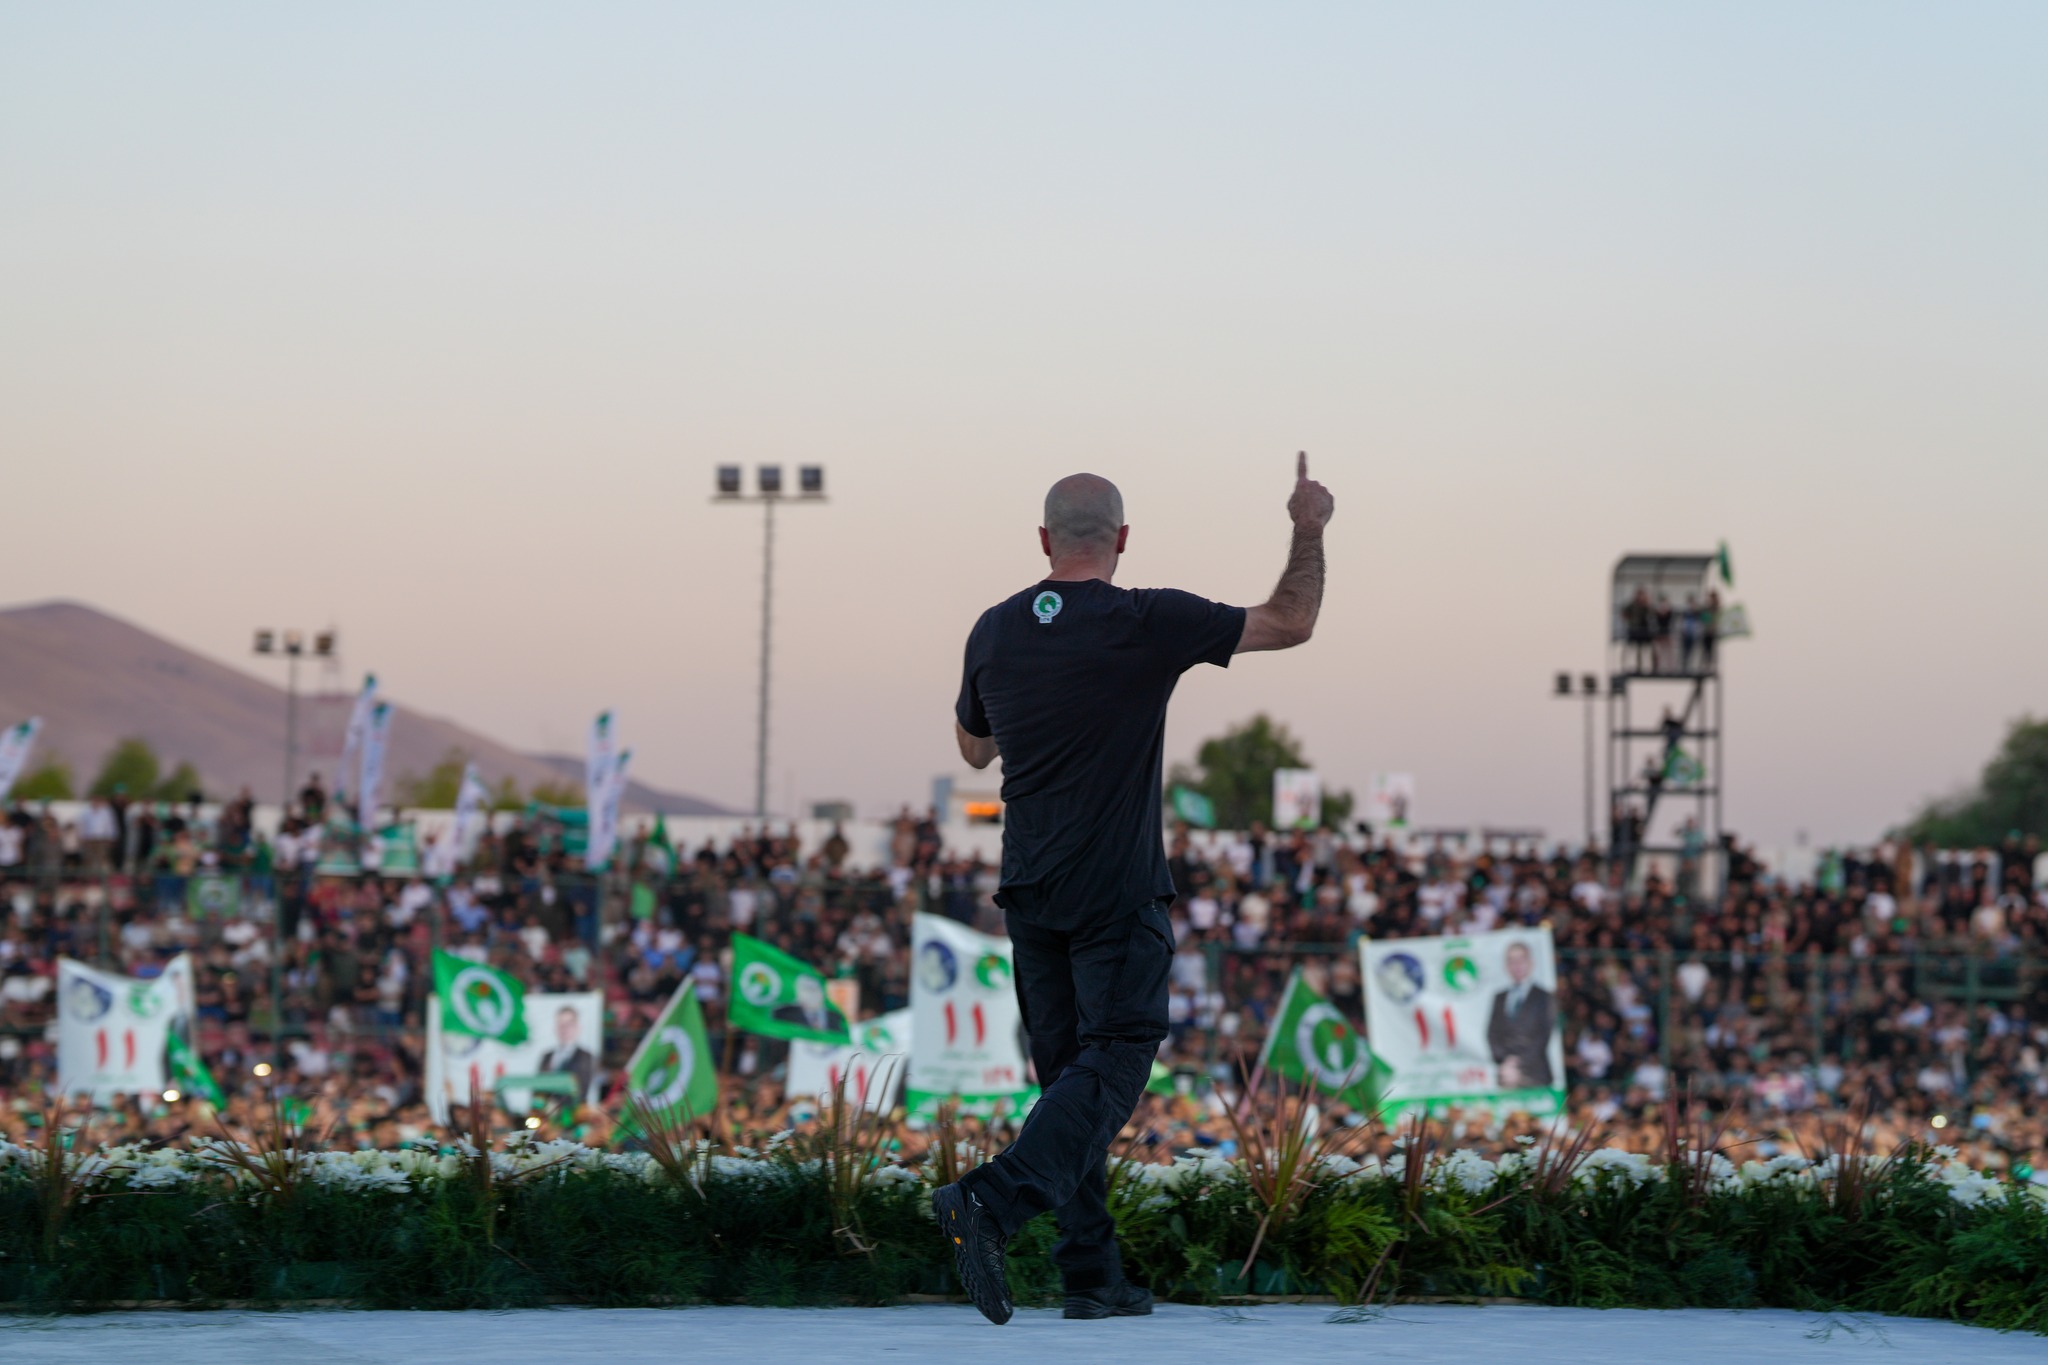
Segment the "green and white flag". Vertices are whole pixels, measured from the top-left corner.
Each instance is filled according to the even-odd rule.
[[[1171,805],[1176,818],[1196,828],[1215,829],[1216,820],[1213,802],[1208,796],[1185,785],[1175,785],[1171,790]]]
[[[241,913],[241,883],[238,876],[223,874],[200,874],[187,878],[186,889],[187,913],[192,918],[233,918]]]
[[[735,933],[733,937],[733,989],[730,996],[729,1019],[733,1027],[765,1036],[845,1044],[851,1039],[845,1015],[828,1000],[824,974],[752,935]]]
[[[1690,786],[1699,784],[1705,778],[1705,770],[1701,761],[1682,748],[1674,746],[1667,756],[1663,771],[1664,780],[1676,786]]]
[[[489,965],[471,962],[448,952],[437,950],[434,957],[435,992],[441,1002],[440,1027],[445,1033],[491,1039],[509,1045],[524,1042],[528,1033],[523,1007],[525,988],[516,978]]]
[[[1269,1030],[1259,1064],[1292,1082],[1308,1082],[1323,1094],[1342,1101],[1363,1114],[1375,1111],[1392,1070],[1375,1056],[1358,1028],[1308,985],[1297,968],[1291,977],[1276,1020]]]
[[[694,982],[685,978],[628,1061],[625,1071],[627,1094],[638,1098],[659,1122],[674,1124],[710,1114],[716,1106],[718,1095],[716,1068]],[[626,1128],[637,1128],[630,1104],[626,1111]]]
[[[225,1109],[225,1098],[216,1081],[199,1055],[174,1028],[167,1036],[167,1063],[171,1085],[184,1094],[204,1099],[216,1109]]]
[[[665,823],[665,817],[658,812],[656,819],[644,845],[642,857],[644,868],[663,879],[671,877],[675,871],[677,859],[674,845]]]
[[[4,799],[10,792],[14,784],[24,770],[42,725],[41,718],[31,718],[0,732],[0,799]]]

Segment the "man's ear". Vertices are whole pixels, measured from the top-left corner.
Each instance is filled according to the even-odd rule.
[[[1125,551],[1129,530],[1128,524],[1119,527],[1115,548],[1117,554],[1121,555]]]
[[[1040,526],[1038,533],[1042,551],[1049,560],[1052,556],[1048,529]]]

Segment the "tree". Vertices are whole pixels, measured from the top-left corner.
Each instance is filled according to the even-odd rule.
[[[449,749],[423,779],[406,775],[397,784],[401,806],[429,809],[453,809],[458,802],[463,774],[469,761],[469,754],[458,746]]]
[[[147,741],[139,738],[130,738],[119,741],[104,762],[89,791],[92,796],[110,796],[121,794],[140,799],[151,798],[156,794],[161,777],[161,767],[157,755]]]
[[[164,777],[159,757],[145,739],[132,737],[119,741],[107,757],[89,789],[89,795],[110,797],[121,793],[138,800],[184,801],[203,789],[200,779],[190,762],[180,762],[173,772]]]
[[[155,799],[176,802],[204,799],[203,784],[193,765],[186,761],[180,761],[172,773],[161,782],[154,794]]]
[[[1273,774],[1276,769],[1310,767],[1298,742],[1286,728],[1262,713],[1199,746],[1196,757],[1199,774],[1177,764],[1170,775],[1169,785],[1185,785],[1205,795],[1214,807],[1219,828],[1246,830],[1254,820],[1270,826],[1272,819]],[[1339,827],[1349,819],[1355,800],[1350,792],[1324,791],[1323,822],[1326,827]]]
[[[585,804],[582,784],[569,780],[549,780],[545,779],[535,785],[531,794],[531,800],[537,804],[568,808],[581,807]]]
[[[70,800],[76,791],[73,774],[69,764],[58,758],[51,758],[35,769],[20,776],[16,781],[10,794],[12,799],[26,801]]]
[[[1913,843],[1955,848],[1997,845],[2013,833],[2048,838],[2048,721],[2024,716],[2012,723],[2001,747],[1985,767],[1975,787],[1956,796],[1927,803],[1903,833]]]

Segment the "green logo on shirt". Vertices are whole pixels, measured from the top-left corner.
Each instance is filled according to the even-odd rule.
[[[1039,594],[1033,601],[1032,610],[1041,624],[1049,623],[1063,608],[1063,600],[1057,592],[1047,590]]]

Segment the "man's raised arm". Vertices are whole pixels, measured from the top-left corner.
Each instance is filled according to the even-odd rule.
[[[1283,649],[1302,644],[1311,637],[1319,612],[1325,584],[1324,528],[1333,515],[1334,501],[1328,490],[1308,477],[1305,451],[1298,456],[1297,484],[1287,506],[1294,528],[1288,564],[1267,603],[1248,608],[1244,628],[1236,649],[1237,653]]]

